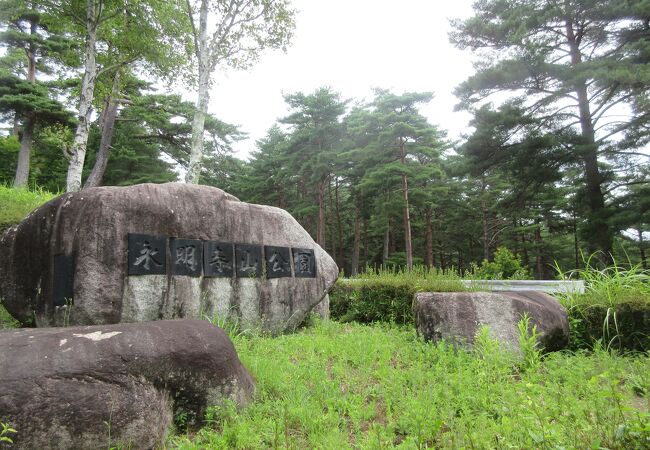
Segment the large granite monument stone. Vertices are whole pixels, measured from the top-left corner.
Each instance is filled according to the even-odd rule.
[[[328,292],[338,276],[338,268],[332,259],[286,211],[272,207],[245,203],[217,188],[177,183],[139,185],[128,187],[101,187],[63,195],[34,210],[24,221],[8,230],[0,239],[0,294],[9,312],[23,322],[35,321],[37,326],[103,324],[178,318],[231,317],[245,327],[254,326],[275,333],[296,328],[317,305],[320,311],[327,310]]]

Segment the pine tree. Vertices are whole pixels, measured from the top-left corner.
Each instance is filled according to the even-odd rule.
[[[577,156],[583,168],[584,197],[588,209],[587,226],[588,246],[590,251],[600,250],[604,260],[612,252],[613,232],[607,221],[611,211],[606,205],[607,178],[602,168],[602,162],[616,163],[616,155],[610,152],[612,139],[639,121],[639,117],[622,121],[614,113],[616,105],[628,104],[635,98],[630,92],[630,85],[647,85],[647,64],[639,60],[634,71],[628,70],[630,45],[616,45],[618,39],[631,29],[644,27],[646,16],[621,13],[620,6],[625,4],[629,11],[645,8],[640,0],[631,2],[589,0],[543,1],[487,0],[474,3],[474,16],[468,20],[455,22],[455,31],[450,38],[458,47],[479,50],[484,57],[476,73],[456,89],[463,107],[468,108],[498,92],[510,92],[516,97],[519,107],[549,133],[565,134],[570,130],[575,136],[575,140],[565,142],[565,152]]]
[[[287,153],[289,167],[302,189],[306,189],[312,197],[308,201],[315,201],[317,205],[316,234],[316,241],[319,245],[324,246],[325,240],[325,201],[326,189],[333,173],[336,154],[340,147],[340,142],[342,135],[342,128],[340,120],[345,111],[346,102],[341,100],[339,94],[334,92],[329,88],[320,88],[311,94],[296,93],[285,96],[285,100],[291,108],[291,114],[282,119],[282,123],[290,125],[292,129],[291,138],[288,144]]]
[[[8,51],[3,58],[3,67],[1,71],[2,97],[0,101],[2,112],[12,114],[14,123],[14,133],[20,133],[20,147],[14,180],[14,187],[26,186],[30,170],[30,156],[36,127],[59,122],[67,123],[69,118],[63,107],[48,90],[45,84],[37,79],[37,72],[46,73],[52,72],[51,65],[65,57],[65,53],[69,50],[69,44],[54,24],[56,19],[48,15],[38,3],[21,0],[11,0],[0,3],[0,24],[4,29],[0,34],[0,45]]]

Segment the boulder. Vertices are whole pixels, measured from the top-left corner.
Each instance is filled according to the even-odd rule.
[[[254,391],[254,381],[241,363],[231,342],[224,331],[206,321],[190,320],[175,320],[143,323],[44,329],[26,329],[0,332],[0,420],[18,431],[10,436],[14,441],[12,448],[92,449],[107,448],[153,448],[163,442],[173,417],[182,413],[192,424],[202,419],[206,406],[223,404],[227,398],[242,406],[250,400]]]
[[[540,344],[548,351],[560,350],[568,345],[569,332],[567,314],[565,310],[556,299],[545,293],[537,291],[520,291],[518,292],[467,292],[445,293],[419,293],[414,296],[413,311],[418,333],[427,340],[434,341],[444,340],[457,344],[472,344],[479,328],[483,325],[489,326],[491,336],[514,351],[519,351],[519,339],[518,324],[525,312],[531,317],[530,328],[535,325],[540,336]]]
[[[145,184],[127,187],[101,187],[63,195],[34,210],[24,221],[8,230],[0,239],[0,294],[8,311],[23,323],[35,320],[36,326],[86,325],[182,318],[218,317],[235,321],[243,327],[255,327],[274,333],[292,330],[302,322],[315,306],[322,302],[321,313],[326,314],[327,294],[338,276],[338,269],[334,261],[286,211],[273,207],[245,203],[217,188],[177,183]]]

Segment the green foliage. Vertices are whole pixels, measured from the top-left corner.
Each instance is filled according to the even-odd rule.
[[[32,83],[20,79],[4,70],[0,70],[0,112],[5,113],[9,111],[24,115],[32,114],[36,116],[38,121],[50,124],[59,123],[68,124],[71,120],[71,114],[63,106],[59,101],[51,98],[53,93],[47,84],[41,83]]]
[[[394,252],[384,261],[383,266],[386,268],[393,270],[399,270],[404,271],[407,265],[406,260],[406,252]],[[413,257],[413,265],[423,267],[423,259],[420,257]]]
[[[622,303],[638,303],[646,306],[650,305],[650,271],[642,268],[639,264],[629,264],[625,265],[615,260],[611,266],[604,268],[598,268],[597,256],[593,255],[583,260],[584,268],[566,272],[558,271],[563,279],[580,279],[585,281],[585,295],[574,294],[567,297],[568,305],[580,304],[599,305],[609,307],[614,307]]]
[[[235,339],[247,334],[250,335],[259,334],[259,330],[249,329],[242,329],[237,314],[233,314],[223,315],[214,314],[211,316],[201,312],[201,319],[205,320],[218,327],[228,334],[231,339]]]
[[[16,189],[0,185],[0,233],[11,226],[20,222],[34,209],[53,198],[55,195],[40,189],[31,190],[23,189]]]
[[[542,351],[539,348],[539,344],[538,340],[539,336],[536,325],[530,326],[530,315],[526,312],[518,322],[519,343],[523,359],[520,368],[523,370],[536,370],[539,366],[541,362]]]
[[[520,261],[507,247],[500,246],[495,253],[493,262],[483,260],[480,267],[476,267],[471,274],[471,278],[482,279],[492,279],[496,280],[507,279],[529,279],[530,276],[526,269],[522,267]]]
[[[629,265],[625,267],[616,261],[609,267],[600,270],[592,261],[596,258],[592,256],[584,262],[585,268],[564,273],[559,271],[564,279],[578,278],[585,281],[585,294],[569,293],[561,296],[560,300],[568,310],[571,329],[571,344],[573,348],[591,347],[598,341],[607,348],[622,350],[634,350],[645,351],[650,350],[650,271],[644,270],[639,265]]]
[[[20,143],[16,136],[0,136],[0,184],[11,184],[15,176],[17,162]]]
[[[17,328],[20,326],[20,322],[13,318],[8,312],[5,308],[0,298],[0,329],[7,328]]]
[[[647,388],[650,360],[647,356],[623,357],[601,351],[588,354],[553,353],[541,360],[537,369],[517,370],[512,356],[498,348],[487,334],[478,340],[485,345],[476,351],[457,350],[448,345],[423,343],[411,328],[325,322],[295,334],[273,338],[259,336],[234,339],[238,354],[257,381],[257,397],[248,407],[238,410],[231,405],[208,410],[208,424],[194,435],[171,435],[168,445],[181,449],[218,448],[246,449],[287,448],[536,448],[647,448],[650,443],[650,398],[638,393]]]
[[[454,21],[450,40],[459,48],[473,50],[480,59],[475,63],[476,72],[456,88],[455,92],[461,101],[459,106],[476,113],[476,132],[468,142],[475,169],[495,169],[516,180],[512,189],[520,210],[541,192],[554,192],[553,180],[569,180],[571,171],[581,172],[570,189],[573,194],[573,212],[579,209],[584,220],[573,223],[592,251],[603,250],[604,264],[612,251],[614,230],[609,221],[616,213],[607,194],[621,187],[648,183],[648,174],[630,167],[645,164],[645,156],[634,152],[648,143],[647,114],[647,2],[641,0],[621,1],[481,0],[473,3],[473,15],[466,19]],[[504,93],[510,93],[507,101],[495,112],[487,102]],[[631,113],[622,119],[615,111],[624,107]],[[626,134],[631,137],[627,143],[622,137]]]
[[[10,425],[2,422],[0,422],[0,443],[12,444],[13,441],[9,436],[11,432],[12,434],[17,432],[16,430],[10,427]]]
[[[349,279],[340,279],[330,293],[330,311],[333,318],[343,321],[356,321],[364,323],[377,322],[386,322],[402,324],[413,324],[412,308],[413,295],[417,292],[454,292],[466,290],[460,281],[457,272],[432,269],[417,265],[412,271],[405,271],[388,268],[382,268],[376,271],[368,270],[364,273]]]
[[[42,129],[37,132],[35,136],[34,143],[35,150],[31,158],[30,181],[30,185],[38,186],[50,192],[60,192],[64,190],[68,163],[67,159],[63,157],[63,151],[72,145],[73,131],[68,127],[60,125],[54,125]]]

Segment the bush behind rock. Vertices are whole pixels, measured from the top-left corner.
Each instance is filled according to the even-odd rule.
[[[364,323],[381,322],[404,324],[412,324],[414,320],[411,308],[414,294],[418,292],[455,292],[467,290],[460,281],[460,277],[455,271],[431,270],[425,267],[416,267],[410,272],[387,269],[369,270],[359,276],[344,280],[340,278],[330,293],[330,312],[333,319],[346,322],[353,321]]]
[[[30,190],[24,189],[16,189],[0,185],[0,234],[10,227],[22,221],[31,211],[54,197],[54,194],[48,192],[41,189]]]

